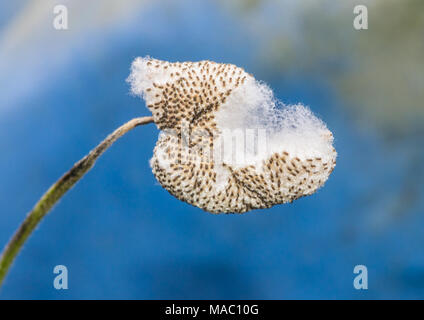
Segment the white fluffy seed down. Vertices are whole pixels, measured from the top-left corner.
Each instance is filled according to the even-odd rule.
[[[157,126],[161,131],[150,163],[154,174],[161,185],[177,198],[212,213],[243,213],[253,209],[268,208],[274,205],[288,202],[313,193],[324,184],[335,167],[337,154],[333,146],[333,136],[322,121],[315,117],[309,109],[302,105],[285,106],[273,97],[272,90],[237,66],[208,61],[173,63],[147,57],[134,59],[128,80],[133,93],[144,98]]]

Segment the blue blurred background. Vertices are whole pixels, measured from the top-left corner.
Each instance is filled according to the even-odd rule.
[[[49,186],[111,131],[131,118],[149,114],[143,101],[130,95],[126,79],[131,61],[136,57],[148,55],[170,61],[193,61],[205,59],[236,64],[270,85],[279,99],[286,103],[304,102],[325,121],[334,134],[338,158],[337,167],[324,188],[312,196],[266,210],[258,210],[242,215],[211,215],[177,200],[158,185],[148,165],[158,133],[153,124],[132,131],[107,151],[94,168],[54,209],[31,237],[16,261],[0,292],[0,299],[367,299],[424,298],[424,165],[424,36],[424,2],[419,0],[306,1],[286,0],[157,1],[150,0],[52,1],[0,1],[0,247],[6,243],[32,206]],[[369,14],[369,31],[356,31],[353,27],[353,6],[366,3]],[[69,30],[59,31],[53,28],[53,7],[60,2],[69,8]],[[67,265],[69,273],[69,289],[58,291],[53,288],[53,267],[60,264]],[[368,266],[369,290],[356,291],[353,286],[353,267],[360,264]]]

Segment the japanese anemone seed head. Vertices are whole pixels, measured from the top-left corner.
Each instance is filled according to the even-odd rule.
[[[150,163],[153,173],[161,185],[178,199],[213,213],[242,213],[253,209],[268,208],[274,205],[288,202],[313,193],[324,184],[335,167],[337,154],[333,146],[333,136],[324,123],[303,105],[285,105],[275,99],[271,89],[237,66],[208,61],[173,63],[147,57],[134,59],[128,80],[131,85],[131,91],[145,100],[157,126],[161,131]]]

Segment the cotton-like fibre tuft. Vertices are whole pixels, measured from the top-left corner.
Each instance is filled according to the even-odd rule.
[[[303,105],[285,105],[275,99],[271,90],[266,84],[256,81],[254,77],[235,65],[217,63],[209,61],[174,63],[147,58],[138,58],[133,62],[129,79],[132,92],[145,100],[157,126],[161,131],[150,163],[154,174],[163,187],[178,198],[212,213],[242,213],[253,209],[268,208],[274,205],[288,202],[313,193],[324,184],[335,167],[337,154],[333,146],[333,136],[324,123]]]

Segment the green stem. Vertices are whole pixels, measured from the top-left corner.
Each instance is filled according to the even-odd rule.
[[[151,123],[153,122],[153,117],[142,117],[133,119],[121,126],[112,133],[87,155],[79,161],[55,183],[51,186],[36,204],[32,210],[25,219],[6,246],[0,258],[0,286],[1,286],[14,260],[25,242],[43,218],[66,192],[77,182],[92,168],[99,156],[117,140],[130,130],[140,125]]]

